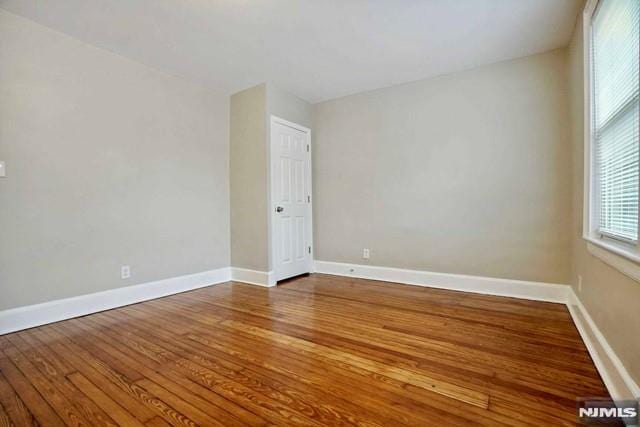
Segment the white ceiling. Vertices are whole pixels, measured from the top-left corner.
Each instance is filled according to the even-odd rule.
[[[202,83],[224,93],[230,94],[267,80],[309,101],[314,102],[541,52],[564,46],[568,43],[582,0],[54,0],[0,0],[0,7],[84,41],[169,73]]]

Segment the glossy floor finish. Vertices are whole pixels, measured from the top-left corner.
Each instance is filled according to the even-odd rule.
[[[19,332],[0,337],[0,425],[184,425],[223,426],[258,425],[438,425],[576,425],[576,397],[608,395],[564,305],[479,295],[317,274],[288,281],[274,289],[228,283]]]

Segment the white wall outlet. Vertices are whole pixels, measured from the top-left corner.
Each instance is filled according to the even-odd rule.
[[[0,161],[0,177],[6,177],[6,168],[5,163],[4,161]]]
[[[362,257],[364,259],[369,259],[370,257],[370,250],[366,248],[362,250],[364,251],[363,252]]]
[[[582,291],[582,276],[580,275],[578,275],[578,292],[581,293]]]
[[[127,279],[131,277],[131,273],[130,268],[129,266],[121,266],[121,279]]]

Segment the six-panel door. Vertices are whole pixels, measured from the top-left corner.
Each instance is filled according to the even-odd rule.
[[[310,262],[311,258],[309,237],[311,229],[310,188],[309,178],[310,174],[309,133],[274,121],[272,125],[272,155],[271,164],[273,169],[272,180],[272,197],[274,228],[274,264],[277,281],[310,271]]]

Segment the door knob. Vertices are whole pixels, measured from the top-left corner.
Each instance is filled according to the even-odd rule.
[[[275,211],[279,213],[281,212],[285,209],[284,208],[280,206],[277,206],[275,210],[277,210]]]

